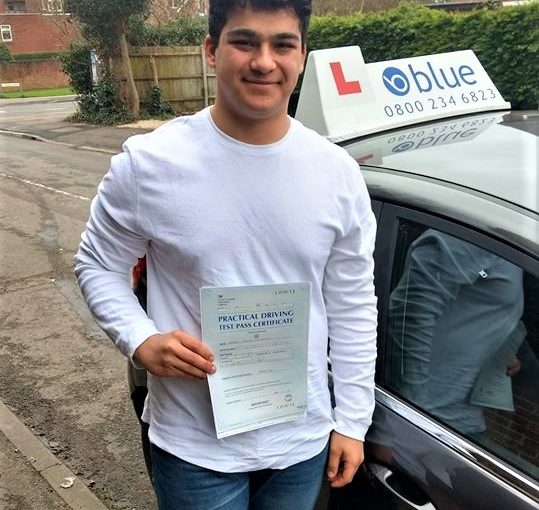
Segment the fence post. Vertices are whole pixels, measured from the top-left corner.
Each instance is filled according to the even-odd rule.
[[[203,85],[204,101],[204,105],[206,108],[209,104],[209,86],[208,79],[207,64],[205,56],[204,46],[202,45],[200,46],[202,65],[202,77]]]
[[[152,53],[152,55],[150,55],[150,66],[152,71],[153,79],[155,85],[159,85],[158,75],[157,70],[155,59],[155,57]]]

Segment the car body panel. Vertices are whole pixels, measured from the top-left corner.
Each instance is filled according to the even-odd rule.
[[[539,495],[535,482],[506,464],[418,412],[378,387],[377,392],[377,406],[371,431],[368,437],[368,455],[367,466],[379,463],[390,467],[393,472],[401,475],[401,485],[409,484],[420,488],[436,509],[463,508],[493,510],[492,502],[496,501],[499,509],[524,510],[536,509]]]
[[[378,479],[375,483],[380,486],[375,489],[378,499],[374,507],[384,505],[388,508],[410,509],[419,508],[445,510],[461,509],[480,510],[504,509],[511,510],[530,510],[537,509],[537,502],[520,489],[512,486],[496,475],[483,468],[478,462],[471,460],[451,447],[445,446],[436,436],[431,436],[422,429],[416,427],[400,415],[378,404],[373,423],[374,428],[382,430],[384,441],[392,437],[388,444],[380,444],[368,439],[366,468],[371,471],[378,466],[388,466],[390,473],[398,478],[398,485],[393,491]],[[341,508],[360,508],[361,493],[341,504]],[[421,494],[419,498],[411,496],[414,492]]]
[[[389,170],[363,166],[362,171],[372,198],[380,201],[404,206],[420,211],[431,212],[452,221],[470,226],[518,247],[536,258],[539,252],[539,231],[538,227],[539,215],[532,212],[494,198],[477,191],[427,177]]]

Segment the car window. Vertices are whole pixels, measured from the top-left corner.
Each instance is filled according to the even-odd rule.
[[[374,214],[378,222],[382,207],[382,203],[380,201],[376,200],[371,200],[371,206]]]
[[[539,279],[515,264],[486,249],[443,232],[406,220],[400,220],[388,306],[384,377],[389,388],[435,419],[533,477],[539,478],[539,454],[538,441],[539,419],[539,346],[538,330],[539,312]]]

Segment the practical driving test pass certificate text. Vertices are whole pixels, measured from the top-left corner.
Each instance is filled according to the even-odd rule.
[[[255,429],[305,417],[307,402],[307,372],[310,299],[311,283],[298,283],[236,287],[203,287],[200,292],[202,323],[202,338],[212,349],[215,355],[216,373],[208,376],[209,385],[217,437],[221,438]]]

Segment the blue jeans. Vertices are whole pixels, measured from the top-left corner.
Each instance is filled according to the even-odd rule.
[[[276,469],[269,469],[251,472],[233,473],[223,473],[202,468],[182,460],[152,444],[151,449],[151,457],[153,469],[153,483],[158,502],[159,510],[310,510],[314,508],[320,491],[328,452],[327,446],[321,453],[311,459],[280,470]]]

